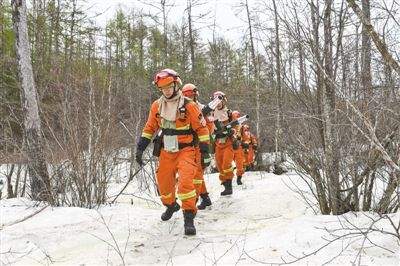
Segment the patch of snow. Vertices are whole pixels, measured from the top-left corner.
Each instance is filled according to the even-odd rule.
[[[50,264],[88,265],[121,264],[123,260],[128,265],[157,264],[191,265],[206,264],[232,264],[283,263],[282,258],[288,261],[295,260],[289,253],[295,256],[312,253],[329,242],[324,240],[332,237],[328,230],[340,234],[351,232],[351,228],[341,229],[344,224],[349,225],[368,226],[372,219],[378,218],[374,213],[365,213],[347,214],[340,216],[329,216],[315,215],[301,199],[287,186],[289,175],[277,175],[261,172],[247,172],[243,178],[244,186],[234,185],[234,194],[223,198],[219,194],[222,189],[217,174],[210,174],[205,177],[212,202],[212,206],[203,211],[198,211],[195,221],[197,235],[193,237],[183,236],[183,221],[182,212],[175,213],[172,219],[166,222],[160,221],[160,216],[164,209],[154,192],[139,192],[139,183],[144,176],[140,175],[132,181],[127,190],[114,205],[104,205],[97,209],[69,208],[65,207],[47,208],[28,219],[14,225],[10,224],[44,207],[24,198],[1,200],[1,263],[21,265]],[[303,265],[320,265],[331,260],[331,264],[350,265],[361,255],[361,265],[398,265],[399,243],[393,236],[376,232],[368,235],[370,241],[384,248],[376,247],[362,237],[336,240],[325,248],[296,263]],[[381,220],[375,226],[390,231],[390,226],[387,220]],[[112,184],[110,189],[117,193],[124,182]],[[302,183],[298,176],[291,172],[290,177],[294,182]],[[400,218],[400,213],[389,215],[397,224]]]

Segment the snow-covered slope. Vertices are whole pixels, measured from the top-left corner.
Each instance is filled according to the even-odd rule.
[[[213,206],[205,211],[199,211],[195,220],[198,234],[193,237],[183,236],[183,220],[181,212],[176,213],[170,221],[162,222],[160,216],[165,207],[135,197],[127,196],[121,197],[120,202],[111,206],[104,206],[96,210],[76,208],[54,208],[48,207],[27,220],[11,225],[15,221],[43,208],[26,199],[1,200],[1,263],[25,265],[38,264],[99,265],[119,265],[124,263],[128,265],[155,264],[193,265],[208,264],[232,264],[283,263],[282,258],[288,262],[296,259],[289,254],[299,257],[313,252],[329,242],[324,239],[333,237],[327,230],[340,235],[351,231],[347,230],[331,231],[351,224],[368,227],[375,215],[366,213],[348,214],[341,216],[315,216],[296,194],[284,184],[290,179],[301,184],[297,175],[286,175],[278,176],[271,174],[254,172],[245,174],[243,187],[235,186],[233,196],[221,198],[218,193],[222,190],[216,174],[208,175],[206,178]],[[335,241],[322,250],[295,263],[297,265],[319,265],[330,261],[334,264],[349,265],[361,259],[361,265],[399,265],[399,244],[393,236],[379,233],[370,233],[367,239],[354,235],[350,238]],[[377,223],[378,228],[390,230],[388,220],[382,220]],[[398,223],[400,214],[394,214],[390,216]],[[130,191],[135,191],[134,184],[130,184]]]

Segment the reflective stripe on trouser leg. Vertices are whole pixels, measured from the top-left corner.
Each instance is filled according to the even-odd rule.
[[[202,185],[203,181],[204,180],[198,179],[193,179],[193,184],[196,185]]]
[[[201,164],[201,156],[200,149],[196,147],[196,151],[195,158],[197,166],[197,170],[196,175],[194,180],[193,178],[193,183],[194,183],[197,195],[197,198],[200,194],[205,193],[206,193],[204,177],[204,173],[203,168]]]
[[[219,172],[219,178],[221,182],[224,180],[223,167],[223,153],[224,151],[222,146],[218,145],[216,145],[215,148],[215,159],[217,168]]]
[[[240,149],[234,151],[234,159],[236,167],[236,176],[243,176],[244,172],[244,152],[242,148],[238,148]]]
[[[201,164],[201,155],[200,148],[196,148],[196,160],[197,168],[196,179],[200,180],[201,178],[202,182],[197,184],[196,185],[197,180],[195,183],[196,191],[198,197],[201,194],[207,193],[206,181],[204,179],[204,170],[202,165]]]
[[[182,202],[182,210],[192,210],[195,212],[197,211],[196,204],[196,199],[197,197],[195,187],[193,180],[195,178],[197,171],[197,166],[195,160],[195,149],[192,147],[188,147],[183,149],[178,152],[177,165],[178,177],[179,175],[178,182],[178,196]]]
[[[198,153],[196,154],[198,157],[198,170],[197,175],[198,173],[198,178],[201,178],[202,182],[203,181],[199,187],[196,186],[196,190],[198,194],[198,196],[202,194],[207,193],[206,184],[205,180],[204,179],[204,170],[201,164],[201,156],[200,149],[198,149]],[[197,161],[197,156],[196,159]]]
[[[201,193],[201,189],[203,184],[203,180],[201,179],[196,179],[199,177],[195,177],[197,178],[193,179],[193,183],[196,191],[196,198],[197,196],[198,198]]]
[[[159,166],[156,173],[157,183],[160,194],[160,199],[164,205],[170,205],[175,202],[175,191],[176,177],[175,179],[176,171],[176,162],[177,154],[168,153],[162,150],[159,158]]]
[[[233,177],[233,171],[232,164],[234,153],[233,155],[233,150],[232,143],[219,147],[221,149],[218,149],[219,154],[218,159],[220,160],[220,164],[218,167],[220,175],[219,176],[221,182],[228,181],[226,180],[231,180]]]
[[[254,150],[251,146],[249,149],[248,156],[248,162],[249,164],[253,164],[254,162],[255,157]]]
[[[196,197],[196,191],[195,189],[187,193],[178,193],[177,195],[180,200],[183,201],[190,199],[194,197]]]

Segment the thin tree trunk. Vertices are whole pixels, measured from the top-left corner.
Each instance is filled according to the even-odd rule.
[[[22,190],[20,196],[23,197],[25,196],[26,189],[27,175],[28,171],[29,170],[25,169],[24,174],[24,178]]]
[[[26,0],[12,0],[13,14],[13,22],[16,39],[15,41],[18,65],[22,106],[24,111],[24,133],[28,163],[28,169],[31,179],[31,191],[33,200],[44,200],[53,203],[52,199],[50,181],[44,154],[43,139],[41,128],[41,122],[39,114],[39,108],[37,98],[37,93],[33,76],[30,47],[28,36],[26,9]]]
[[[279,150],[280,150],[281,128],[282,121],[281,117],[282,107],[282,97],[281,64],[281,57],[280,46],[279,29],[279,25],[277,9],[275,0],[273,0],[274,13],[275,29],[275,43],[276,45],[275,50],[276,64],[277,96],[277,115],[276,119],[275,142],[275,146],[276,156],[278,156]],[[279,164],[282,159],[282,155],[276,158],[276,162]]]
[[[308,92],[308,88],[306,80],[306,69],[305,62],[304,58],[305,58],[304,54],[304,50],[301,44],[299,44],[297,45],[298,49],[299,60],[300,74],[300,90],[305,93]],[[300,31],[298,31],[299,33],[300,35]]]
[[[73,9],[72,10],[70,25],[69,32],[69,37],[67,36],[65,37],[64,64],[64,77],[65,81],[68,85],[64,88],[63,109],[63,124],[64,122],[63,133],[64,143],[67,145],[70,137],[67,128],[70,128],[69,123],[70,125],[69,115],[71,111],[71,98],[69,82],[69,78],[72,61],[73,53],[74,32],[75,26],[76,4],[76,0],[72,0]]]
[[[161,0],[161,4],[163,19],[163,31],[164,37],[163,41],[164,47],[164,59],[163,57],[164,63],[164,67],[168,61],[168,41],[167,22],[166,5],[166,0]]]
[[[371,121],[373,117],[369,111],[369,106],[373,97],[372,85],[371,70],[371,42],[370,38],[366,24],[362,24],[361,43],[361,81],[363,100],[363,108],[365,113],[365,117]],[[375,178],[375,171],[365,177],[363,204],[362,209],[366,211],[370,210],[371,206],[372,196],[372,190],[374,186]],[[370,4],[369,0],[362,0],[362,12],[364,13],[366,21],[370,24],[371,23],[370,14]]]
[[[320,136],[323,149],[325,150],[325,137],[324,133],[323,110],[323,102],[324,88],[322,72],[319,66],[323,65],[321,57],[319,35],[319,28],[320,22],[319,7],[318,0],[316,5],[311,1],[311,14],[313,30],[313,51],[317,67],[315,68],[317,92],[317,126]],[[331,210],[331,206],[328,203],[322,178],[321,179],[320,175],[315,175],[315,183],[317,191],[319,197],[321,213],[324,214],[329,214]],[[315,170],[319,171],[318,169]]]
[[[372,90],[371,66],[371,42],[366,24],[363,24],[362,27],[361,62],[361,82],[363,89],[365,110],[367,111],[367,107],[372,98],[373,93]],[[371,23],[370,16],[370,5],[369,0],[362,0],[362,7],[364,15],[366,20],[369,24]],[[367,117],[372,118],[368,114]]]
[[[250,47],[252,62],[253,65],[251,69],[253,69],[254,77],[255,81],[256,99],[256,131],[257,139],[260,139],[260,95],[259,80],[258,65],[255,52],[254,41],[252,27],[251,18],[249,8],[248,0],[246,0],[245,6],[246,8],[248,23],[250,38]]]
[[[374,183],[375,183],[376,174],[374,170],[368,177],[369,182],[366,182],[366,187],[364,193],[363,211],[370,211],[371,209],[372,200]]]
[[[89,71],[89,78],[88,82],[89,92],[89,105],[88,109],[89,123],[88,155],[87,162],[87,179],[88,183],[87,198],[89,201],[90,208],[94,202],[98,203],[99,195],[99,191],[101,190],[99,180],[100,177],[98,177],[95,170],[96,158],[95,159],[96,153],[95,149],[97,145],[98,135],[98,126],[96,123],[96,112],[95,94],[93,80],[93,57],[95,52],[94,49],[94,36],[89,36],[91,45],[90,45],[88,53]]]
[[[316,122],[321,139],[321,143],[325,149],[324,125],[322,115],[323,112],[322,107],[323,106],[322,101],[324,87],[323,83],[323,79],[322,72],[320,67],[318,67],[323,65],[321,57],[319,35],[319,30],[320,20],[319,7],[318,0],[316,5],[312,1],[310,5],[311,9],[311,15],[313,30],[312,29],[313,35],[313,45],[312,49],[314,54],[315,62],[317,66],[315,71],[316,76],[317,102],[317,116],[318,118]]]
[[[7,176],[7,198],[14,198],[15,196],[13,192],[12,181],[12,176],[14,172],[15,164],[12,164],[11,167],[10,171],[8,172],[6,178]]]
[[[331,22],[332,0],[325,0],[324,23],[324,55],[325,61],[324,68],[327,76],[324,81],[324,86],[325,88],[323,96],[323,114],[325,125],[325,155],[326,173],[331,204],[332,211],[333,215],[342,214],[340,192],[338,154],[336,142],[335,115],[335,89],[331,81],[334,80],[333,75],[332,42],[332,26]]]
[[[400,172],[396,171],[398,172],[392,172],[389,179],[389,182],[384,192],[382,197],[377,206],[376,211],[379,213],[386,213],[388,212],[388,208],[391,201],[392,196],[396,189],[400,186],[400,181],[399,183],[400,177]]]
[[[139,63],[140,69],[144,70],[144,49],[145,51],[144,43],[146,35],[145,25],[144,25],[143,21],[143,17],[141,14],[140,18],[139,27],[139,36],[140,34],[139,41]]]
[[[4,15],[4,0],[0,0],[0,56],[2,57],[4,56],[5,48],[5,39],[4,26],[5,22]]]
[[[359,32],[358,27],[359,29],[359,25],[357,25],[356,28],[356,34],[355,47],[355,51],[354,70],[355,77],[357,78],[360,76],[359,69],[359,34],[360,36]],[[352,100],[356,100],[358,94],[360,90],[359,89],[359,83],[357,79],[352,79],[354,80],[353,84],[354,90],[354,94],[350,94],[349,92],[349,99]]]
[[[14,196],[17,196],[18,194],[19,185],[21,173],[22,167],[22,165],[18,165],[17,174],[15,183],[14,192]]]
[[[57,0],[57,14],[55,28],[55,51],[57,58],[59,55],[60,51],[59,38],[61,34],[61,29],[60,25],[61,17],[61,0]],[[57,60],[59,60],[58,58]]]
[[[191,72],[193,77],[195,78],[195,71],[196,67],[195,62],[195,46],[192,26],[193,28],[192,22],[193,24],[192,17],[192,4],[191,0],[187,0],[187,6],[188,20],[189,38],[190,47],[191,59]]]

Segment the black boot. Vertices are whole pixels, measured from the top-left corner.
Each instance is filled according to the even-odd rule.
[[[243,184],[241,180],[242,178],[242,176],[237,176],[237,185],[242,185]]]
[[[189,211],[189,210],[183,212],[184,218],[184,234],[187,235],[196,235],[196,229],[194,225],[194,219],[195,215],[194,211]]]
[[[162,221],[166,221],[172,218],[173,213],[179,211],[180,207],[180,206],[177,202],[174,203],[170,205],[166,205],[167,208],[163,214],[162,212],[161,219]]]
[[[208,193],[203,193],[205,194],[200,194],[201,199],[201,203],[196,207],[200,210],[204,210],[206,207],[211,205],[212,204],[210,199],[208,195]]]
[[[225,189],[220,194],[221,196],[230,195],[232,194],[232,180],[228,180],[222,183],[222,185],[223,185]]]

